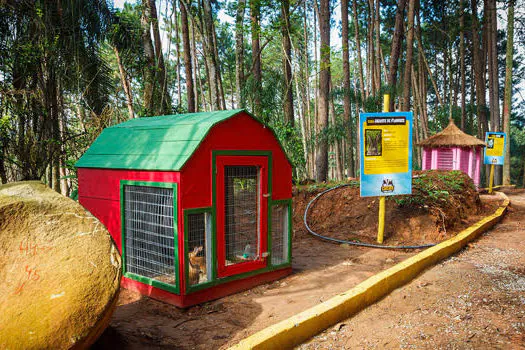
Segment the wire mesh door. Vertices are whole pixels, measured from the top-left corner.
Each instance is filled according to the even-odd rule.
[[[267,242],[267,199],[269,195],[267,191],[267,157],[222,156],[217,158],[217,221],[218,243],[218,265],[220,277],[246,272],[267,266],[265,261]]]
[[[140,276],[172,286],[176,286],[174,220],[174,188],[126,185],[124,189],[125,229],[125,240],[124,244],[125,258],[125,271]]]

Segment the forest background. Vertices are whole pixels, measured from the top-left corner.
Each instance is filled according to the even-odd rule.
[[[70,195],[76,186],[74,164],[104,128],[136,117],[238,108],[246,108],[264,123],[273,127],[294,164],[294,179],[336,180],[359,176],[358,141],[356,132],[359,112],[381,111],[383,94],[391,94],[391,110],[414,111],[414,144],[443,129],[451,117],[464,132],[484,139],[485,131],[506,131],[510,137],[505,167],[497,167],[496,183],[525,185],[525,109],[524,98],[525,0],[438,0],[224,0],[138,0],[134,2],[95,0],[0,0],[0,179],[2,183],[23,180],[41,180],[65,195]],[[414,145],[414,169],[421,169],[422,150]]]

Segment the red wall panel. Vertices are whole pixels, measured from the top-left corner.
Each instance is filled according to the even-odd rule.
[[[80,168],[77,173],[79,185],[79,197],[101,198],[120,201],[120,180],[148,181],[153,182],[161,182],[180,183],[180,176],[179,172],[149,171],[116,170],[114,169],[102,169]]]
[[[121,252],[121,236],[120,199],[120,180],[176,183],[180,183],[180,174],[176,172],[146,171],[137,171],[106,169],[79,168],[77,172],[79,187],[79,202],[105,225],[113,238],[120,252]],[[179,216],[179,233],[182,227]],[[178,204],[180,207],[180,192],[178,195]]]

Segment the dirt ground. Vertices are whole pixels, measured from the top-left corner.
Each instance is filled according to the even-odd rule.
[[[160,348],[183,349],[212,349],[225,348],[258,331],[328,299],[353,287],[367,278],[397,263],[418,252],[417,250],[402,251],[362,248],[341,244],[326,243],[307,234],[300,218],[308,199],[315,195],[311,193],[302,197],[294,196],[293,274],[279,281],[253,288],[247,291],[183,310],[126,290],[122,290],[118,306],[109,327],[93,348],[98,349],[111,349],[118,348],[129,349]],[[364,205],[370,215],[377,216],[377,203],[372,199],[359,200],[357,189],[340,190],[336,198],[321,198],[318,204],[320,208],[344,201],[359,206]],[[482,206],[474,208],[454,225],[454,229],[448,230],[446,235],[451,235],[493,211],[498,204],[484,198]],[[329,228],[317,227],[315,222],[322,222],[321,217],[326,218],[329,212],[317,209],[317,213],[312,213],[313,226],[316,230],[327,229],[324,233],[339,234],[341,230],[331,231],[338,225],[344,227],[344,215],[341,223]],[[406,239],[401,235],[388,235],[386,243],[405,243]],[[345,225],[348,230],[356,231],[355,227]],[[341,213],[346,208],[333,208]],[[392,229],[386,232],[402,232]]]
[[[473,221],[482,212],[491,211],[490,204],[481,202],[471,180],[466,174],[456,171],[414,171],[412,196],[386,197],[386,224],[383,242],[388,245],[416,245],[439,242],[451,237],[460,229]],[[315,232],[328,235],[333,238],[371,243],[375,243],[377,232],[377,216],[379,203],[377,197],[360,197],[358,182],[351,182],[349,186],[328,192],[318,199],[311,208],[308,223]],[[299,228],[298,233],[302,233],[304,211],[309,201],[318,193],[325,189],[314,184],[294,190],[294,227]]]
[[[379,302],[364,310],[353,318],[344,321],[320,334],[297,348],[304,349],[420,348],[469,349],[485,349],[490,348],[525,349],[525,247],[523,243],[525,236],[525,190],[516,190],[508,193],[511,203],[509,211],[503,221],[459,253],[427,271],[406,286],[396,290]]]

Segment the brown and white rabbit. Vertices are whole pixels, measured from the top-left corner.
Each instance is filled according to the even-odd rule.
[[[202,257],[196,256],[203,250],[203,246],[196,246],[193,251],[188,254],[189,260],[189,284],[194,285],[199,283],[200,275],[206,276],[206,264],[205,257],[200,256]]]

